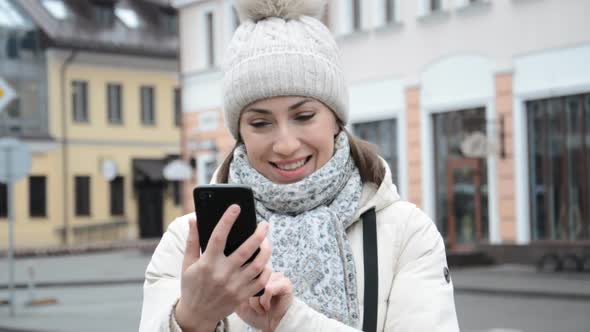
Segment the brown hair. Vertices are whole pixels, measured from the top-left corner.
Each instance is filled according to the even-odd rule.
[[[370,182],[380,185],[385,176],[385,169],[382,162],[377,153],[374,145],[351,134],[343,127],[341,127],[348,136],[351,155],[359,171],[363,183]],[[227,183],[229,174],[230,165],[233,159],[233,153],[238,146],[242,144],[241,139],[239,139],[230,153],[226,157],[222,163],[218,172],[216,181],[219,183]]]

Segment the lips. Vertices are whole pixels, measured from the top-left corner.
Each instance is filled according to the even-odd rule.
[[[301,177],[305,173],[306,167],[305,167],[308,163],[311,160],[312,156],[286,161],[276,162],[269,162],[273,167],[279,175],[287,180],[292,180]]]

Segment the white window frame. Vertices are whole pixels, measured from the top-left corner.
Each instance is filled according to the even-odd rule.
[[[218,63],[219,54],[218,50],[220,49],[219,45],[220,37],[218,31],[222,31],[223,26],[219,23],[222,21],[218,9],[217,3],[212,3],[201,8],[198,17],[199,22],[198,25],[199,28],[198,39],[199,58],[198,67],[203,70],[207,70],[216,67]],[[209,65],[208,34],[207,33],[207,23],[206,18],[210,12],[213,16],[213,30],[212,35],[214,48],[213,53],[212,66]]]

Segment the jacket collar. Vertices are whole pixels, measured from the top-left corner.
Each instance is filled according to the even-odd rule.
[[[380,158],[385,169],[385,175],[382,183],[378,186],[374,183],[364,183],[363,185],[359,208],[355,215],[354,220],[358,220],[363,213],[372,208],[375,207],[376,211],[377,212],[400,200],[401,199],[396,186],[392,181],[391,171],[385,160]]]

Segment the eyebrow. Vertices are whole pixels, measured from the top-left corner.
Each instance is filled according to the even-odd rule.
[[[296,109],[309,102],[313,102],[313,99],[304,99],[288,107],[288,111],[291,111]],[[257,108],[250,108],[245,111],[246,112],[252,112],[264,114],[269,114],[273,113],[270,110]]]

